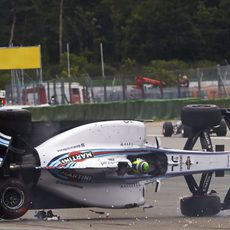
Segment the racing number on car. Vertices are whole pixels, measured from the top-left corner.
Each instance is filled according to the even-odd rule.
[[[184,170],[183,169],[183,159],[181,155],[179,157],[177,156],[171,156],[171,159],[173,163],[171,167],[171,171],[174,171],[174,168],[178,166],[179,164],[180,166],[180,171]],[[190,156],[187,156],[187,158],[185,162],[186,165],[188,170],[190,170],[192,164]]]
[[[171,159],[173,163],[171,167],[171,171],[174,171],[174,167],[177,167],[179,165],[178,156],[171,156]]]

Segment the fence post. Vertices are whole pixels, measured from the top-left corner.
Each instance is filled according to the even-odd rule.
[[[65,84],[63,79],[61,79],[61,104],[65,104],[65,93],[64,84]]]
[[[127,85],[123,74],[122,77],[122,88],[123,100],[127,100]]]
[[[69,103],[72,104],[73,103],[72,96],[71,86],[71,82],[70,79],[68,83],[69,93]]]
[[[181,98],[181,94],[180,81],[180,77],[182,76],[178,75],[177,76],[177,86],[178,94],[178,98]]]
[[[104,102],[108,101],[107,100],[107,90],[106,87],[107,89],[106,85],[107,87],[106,83],[106,79],[103,79],[104,89]]]
[[[53,80],[53,95],[57,101],[56,85],[56,82],[57,81]]]
[[[48,80],[47,85],[47,92],[48,96],[47,94],[48,98],[47,97],[48,101],[49,103],[50,101],[50,97],[51,99],[50,92],[50,82]]]
[[[219,97],[229,96],[229,95],[225,87],[225,85],[223,81],[223,78],[220,65],[218,63],[217,66],[217,73],[218,83],[218,87]]]
[[[160,96],[162,100],[164,98],[164,94],[163,87],[164,86],[160,85],[160,94],[162,96]]]
[[[197,68],[197,73],[198,87],[198,97],[201,98],[202,97],[201,92],[201,77],[200,68]]]
[[[217,66],[217,73],[218,87],[219,97],[221,95],[222,96],[221,81],[222,77],[221,79],[220,65],[218,63]]]

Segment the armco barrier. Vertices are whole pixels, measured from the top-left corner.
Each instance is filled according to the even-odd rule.
[[[64,105],[60,105],[44,107],[32,107],[28,108],[32,113],[32,117],[33,121],[53,122],[62,121],[82,121],[86,122],[106,120],[123,119],[147,120],[151,119],[155,120],[164,119],[176,119],[180,118],[180,112],[182,107],[188,104],[215,104],[223,108],[230,107],[230,99],[201,100],[199,99],[180,99],[164,100],[158,99],[160,100],[147,100],[127,101],[107,103],[89,104]]]

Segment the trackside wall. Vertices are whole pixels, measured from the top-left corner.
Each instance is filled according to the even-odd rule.
[[[182,99],[164,100],[160,99],[158,100],[147,100],[127,101],[107,103],[88,104],[66,105],[53,106],[41,107],[32,107],[28,108],[32,113],[32,120],[38,122],[42,121],[43,122],[71,121],[81,121],[88,122],[105,120],[124,119],[147,120],[176,119],[180,119],[180,112],[182,107],[188,104],[215,104],[223,108],[230,108],[230,99],[201,100],[199,99]]]

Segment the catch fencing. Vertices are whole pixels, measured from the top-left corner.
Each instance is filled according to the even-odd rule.
[[[135,81],[135,76],[118,75],[114,76],[106,76],[103,78],[93,78],[88,76],[84,77],[74,77],[62,79],[57,79],[46,82],[37,82],[26,77],[18,75],[11,84],[6,89],[6,97],[8,104],[22,104],[37,105],[41,104],[52,103],[52,98],[55,98],[55,104],[101,103],[105,102],[138,100],[143,99],[166,99],[189,98],[207,99],[228,98],[230,95],[230,65],[222,66],[218,65],[213,67],[182,70],[169,71],[173,79],[170,84],[166,84],[161,87],[152,85],[148,83],[143,83],[142,87],[138,87]],[[186,76],[189,84],[185,85],[182,85],[180,79]],[[160,80],[164,81],[164,76],[160,76]],[[150,78],[154,79],[154,75]]]

